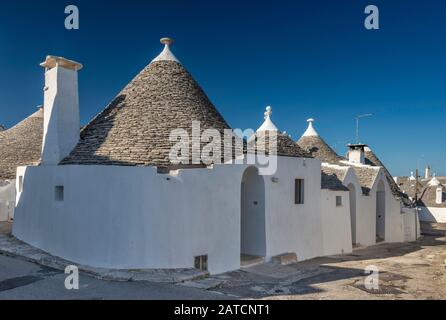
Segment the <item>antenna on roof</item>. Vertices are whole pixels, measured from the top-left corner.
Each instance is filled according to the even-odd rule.
[[[364,115],[360,115],[356,116],[356,144],[360,144],[359,129],[359,125],[360,119],[373,116],[373,114],[362,114]]]

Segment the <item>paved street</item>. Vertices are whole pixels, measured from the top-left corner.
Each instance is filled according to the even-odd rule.
[[[221,299],[225,298],[221,294],[211,293],[197,289],[177,285],[136,282],[111,282],[99,280],[86,276],[80,275],[80,286],[79,290],[72,291],[66,290],[64,284],[66,275],[59,271],[41,267],[35,264],[4,256],[0,256],[0,299],[74,299],[78,300],[89,299],[97,300],[100,299]]]
[[[84,275],[80,276],[80,289],[76,291],[66,290],[64,284],[66,275],[61,272],[17,259],[0,255],[0,299],[229,299],[238,298],[277,299],[446,299],[446,225],[432,225],[423,224],[424,237],[420,242],[401,244],[382,244],[377,246],[355,250],[353,254],[319,259],[286,266],[266,264],[180,285],[143,282],[113,282],[100,280]],[[380,286],[379,291],[371,292],[364,287],[365,267],[373,265],[379,268]]]

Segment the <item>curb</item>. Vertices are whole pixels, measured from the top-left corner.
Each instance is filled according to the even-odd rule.
[[[77,264],[49,254],[39,249],[33,247],[17,239],[10,235],[0,234],[0,255],[11,257],[38,264],[42,266],[52,268],[64,272],[67,266],[73,265],[78,267],[79,271],[84,274],[102,280],[120,282],[150,282],[176,284],[205,279],[211,275],[207,272],[205,272],[195,269],[154,269],[132,270],[125,270],[98,268]]]

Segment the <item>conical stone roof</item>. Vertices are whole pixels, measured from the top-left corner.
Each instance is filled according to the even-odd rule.
[[[288,134],[279,132],[277,127],[271,119],[272,113],[272,108],[268,105],[264,114],[264,122],[256,132],[254,136],[249,140],[247,145],[248,149],[247,152],[253,152],[267,155],[271,155],[291,157],[311,158],[311,156],[306,152],[294,141],[291,138]]]
[[[41,156],[43,135],[43,109],[40,109],[29,117],[19,123],[15,126],[7,130],[0,132],[0,179],[15,179],[17,167],[21,166],[34,165],[39,164]]]
[[[304,135],[296,142],[300,147],[307,152],[313,157],[323,162],[329,163],[336,164],[340,161],[345,159],[337,155],[337,154],[319,135],[316,131],[313,126],[314,119],[308,119],[309,126]]]
[[[373,166],[378,166],[383,167],[386,178],[387,179],[393,195],[397,198],[401,199],[402,203],[408,206],[411,205],[411,202],[406,194],[402,192],[400,188],[393,178],[392,176],[386,167],[369,147],[366,147],[365,152],[365,160],[366,164]]]
[[[72,152],[61,164],[104,165],[145,166],[156,166],[162,168],[169,168],[173,166],[169,156],[173,146],[179,141],[170,141],[170,136],[173,130],[180,129],[186,130],[192,141],[192,122],[197,120],[200,124],[201,134],[204,130],[213,128],[219,131],[223,140],[224,129],[231,129],[211,102],[205,93],[189,73],[169,51],[169,39],[162,54],[158,57],[136,76],[101,113],[94,118],[81,132],[80,141]],[[190,163],[192,163],[192,151],[190,150]]]

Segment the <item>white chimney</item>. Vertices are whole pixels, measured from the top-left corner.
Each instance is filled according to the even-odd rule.
[[[441,185],[437,187],[436,192],[436,204],[442,204],[443,202],[443,185],[442,187]]]
[[[348,158],[349,162],[359,164],[365,164],[365,149],[366,145],[358,144],[352,144],[347,146],[349,147]]]
[[[430,166],[427,166],[425,170],[425,178],[426,180],[430,179],[430,170],[431,170]]]
[[[82,65],[74,61],[68,60],[62,57],[48,56],[41,66],[45,68],[44,119],[44,131],[42,151],[42,165],[56,165],[67,156],[74,148],[79,141],[80,127],[79,102],[78,89],[78,71],[82,69]]]

